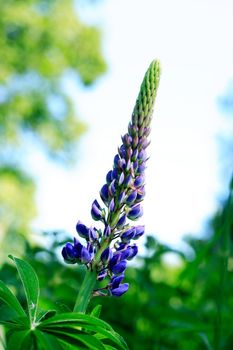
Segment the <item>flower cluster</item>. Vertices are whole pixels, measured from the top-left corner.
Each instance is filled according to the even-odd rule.
[[[148,136],[150,132],[150,125],[154,102],[159,81],[159,76],[160,70],[158,61],[153,61],[145,75],[127,132],[122,138],[122,143],[118,150],[113,162],[113,168],[106,174],[106,181],[100,191],[100,197],[103,203],[101,204],[96,200],[92,203],[91,210],[91,216],[96,221],[100,221],[103,225],[103,229],[98,229],[95,227],[88,227],[79,221],[76,226],[76,230],[79,236],[85,240],[86,244],[84,245],[75,238],[73,244],[67,243],[62,251],[63,258],[67,263],[74,264],[84,264],[95,274],[98,281],[107,280],[106,286],[94,291],[95,295],[107,295],[120,296],[128,290],[128,283],[122,283],[124,277],[124,273],[127,266],[127,262],[135,257],[138,252],[138,247],[134,242],[144,234],[144,226],[140,225],[133,225],[129,223],[141,217],[143,213],[142,202],[145,195],[145,174],[146,164],[148,159],[146,149],[149,144]]]

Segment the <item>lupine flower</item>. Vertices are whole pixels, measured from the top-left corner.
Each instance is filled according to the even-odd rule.
[[[90,228],[79,221],[76,226],[76,230],[79,236],[86,241],[86,245],[84,245],[74,238],[74,244],[67,243],[62,250],[62,255],[65,261],[70,264],[84,264],[91,271],[96,274],[97,281],[104,281],[108,278],[107,286],[99,289],[101,295],[106,291],[110,295],[119,297],[127,291],[130,286],[126,283],[122,283],[127,265],[127,261],[132,259],[138,254],[138,248],[136,244],[131,244],[131,240],[136,240],[144,234],[145,229],[143,225],[134,226],[130,225],[130,221],[138,220],[143,214],[142,202],[145,195],[145,171],[148,158],[146,150],[150,142],[148,139],[150,132],[150,124],[152,116],[154,102],[159,81],[160,68],[158,61],[153,61],[145,75],[128,128],[128,132],[122,136],[122,143],[118,149],[118,153],[114,156],[112,169],[107,172],[106,181],[100,190],[100,197],[103,203],[103,208],[96,198],[91,205],[91,215],[94,220],[102,222],[103,228]],[[98,288],[94,293],[98,296]]]
[[[124,275],[120,275],[118,276],[114,276],[111,280],[109,284],[109,291],[111,295],[118,297],[122,295],[128,290],[129,286],[129,284],[127,283],[121,284],[122,279],[123,281]]]

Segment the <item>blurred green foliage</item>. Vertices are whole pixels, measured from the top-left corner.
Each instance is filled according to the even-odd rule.
[[[28,234],[31,220],[35,216],[36,212],[34,196],[35,192],[35,183],[26,172],[24,161],[25,141],[28,137],[39,145],[43,151],[54,158],[64,161],[72,161],[75,149],[75,143],[86,128],[85,124],[78,119],[74,109],[73,103],[68,93],[64,91],[64,78],[72,73],[73,78],[87,86],[93,83],[107,69],[101,50],[101,34],[99,30],[81,22],[75,10],[74,2],[70,0],[63,1],[59,0],[0,0],[0,156],[0,243],[6,252],[9,241],[20,240],[20,234]],[[18,252],[23,250],[23,245],[18,242]],[[16,253],[10,249],[11,253]]]
[[[124,337],[128,344],[130,349],[139,350],[231,350],[233,342],[233,330],[232,326],[233,318],[233,277],[233,194],[231,189],[228,197],[221,205],[210,222],[208,231],[203,239],[185,238],[189,248],[186,252],[179,251],[161,243],[152,236],[147,237],[145,253],[137,259],[136,266],[132,266],[127,269],[125,280],[130,283],[130,290],[121,298],[95,297],[91,303],[90,310],[96,305],[103,304],[101,318],[110,323],[118,333]],[[85,271],[77,266],[64,265],[60,257],[61,246],[71,239],[62,232],[52,232],[44,235],[46,243],[44,248],[37,245],[33,247],[27,243],[26,258],[29,263],[33,265],[40,278],[41,290],[40,304],[43,309],[55,309],[61,312],[72,310]],[[0,272],[0,279],[4,280],[10,286],[15,289],[15,280],[16,272],[13,266],[6,263]],[[19,280],[16,289],[20,298],[25,302]],[[168,255],[173,255],[173,263],[169,263]]]

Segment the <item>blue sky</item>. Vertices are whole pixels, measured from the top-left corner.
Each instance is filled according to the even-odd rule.
[[[154,233],[161,240],[178,246],[183,235],[187,233],[200,234],[206,219],[216,209],[218,196],[223,189],[222,181],[228,181],[228,175],[220,178],[218,138],[227,131],[227,124],[217,108],[217,99],[224,91],[233,75],[233,43],[232,39],[233,27],[233,2],[229,0],[142,0],[105,0],[98,3],[96,7],[81,6],[82,20],[99,25],[103,34],[103,49],[108,65],[108,73],[89,90],[85,90],[73,80],[66,81],[66,87],[77,103],[77,112],[82,119],[88,123],[89,129],[80,142],[77,164],[72,170],[67,170],[48,162],[39,151],[32,156],[33,167],[39,181],[37,196],[39,215],[33,226],[37,229],[66,229],[72,236],[75,232],[75,225],[78,219],[91,225],[90,207],[105,179],[105,175],[112,165],[112,161],[120,141],[120,137],[126,130],[144,73],[153,58],[159,58],[162,66],[162,76],[156,104],[151,136],[150,157],[146,176],[147,194],[144,206],[144,216],[141,222],[146,224],[147,233]]]

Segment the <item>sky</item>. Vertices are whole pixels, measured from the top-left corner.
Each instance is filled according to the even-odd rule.
[[[111,169],[114,156],[121,141],[121,135],[125,133],[144,74],[151,61],[156,57],[161,61],[162,71],[161,81],[155,106],[152,125],[151,144],[148,150],[150,157],[146,174],[146,187],[147,193],[144,205],[144,215],[140,222],[146,225],[146,232],[171,245],[180,246],[183,235],[192,233],[199,236],[203,232],[206,221],[217,208],[221,192],[229,179],[228,175],[220,177],[219,144],[218,139],[226,130],[226,123],[217,105],[217,100],[233,77],[233,44],[232,40],[233,26],[233,2],[229,0],[102,0],[95,5],[88,6],[78,0],[76,4],[83,21],[100,26],[103,37],[103,50],[108,66],[108,72],[89,89],[85,89],[74,80],[66,80],[65,87],[77,103],[77,113],[88,125],[88,131],[79,142],[77,164],[71,169],[65,169],[54,163],[50,163],[39,151],[34,153],[31,160],[38,182],[37,198],[39,214],[34,224],[35,230],[64,229],[74,236],[76,223],[79,219],[89,226],[93,224],[90,214],[91,205],[105,181],[105,174]]]

